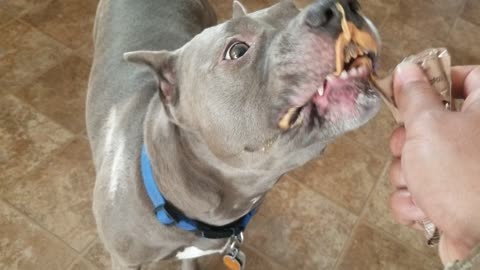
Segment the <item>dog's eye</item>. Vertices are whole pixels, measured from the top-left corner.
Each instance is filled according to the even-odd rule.
[[[249,45],[243,42],[236,42],[229,47],[226,53],[225,58],[227,60],[236,60],[242,57],[248,50],[250,48]]]

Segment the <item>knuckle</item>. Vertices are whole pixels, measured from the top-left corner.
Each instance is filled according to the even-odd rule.
[[[424,80],[418,79],[419,80],[414,80],[406,83],[404,84],[403,89],[405,91],[409,91],[413,93],[420,93],[426,89],[432,88],[431,87],[431,86],[428,82]]]
[[[443,122],[444,116],[444,112],[440,112],[435,110],[426,110],[428,111],[423,111],[419,113],[412,123],[413,127],[417,130],[424,132],[426,132],[429,134],[433,132],[434,134],[439,131],[439,130],[442,126],[441,123]]]

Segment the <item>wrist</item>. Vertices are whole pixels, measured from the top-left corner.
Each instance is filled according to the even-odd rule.
[[[479,244],[472,250],[470,255],[466,259],[462,261],[458,261],[451,263],[447,264],[445,268],[447,270],[464,270],[479,269],[480,265],[480,244]]]

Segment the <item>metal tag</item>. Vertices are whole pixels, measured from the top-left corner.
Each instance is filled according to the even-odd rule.
[[[230,270],[243,270],[245,266],[246,258],[245,254],[240,250],[239,249],[235,249],[230,252],[229,252],[223,257],[223,261],[226,267]]]

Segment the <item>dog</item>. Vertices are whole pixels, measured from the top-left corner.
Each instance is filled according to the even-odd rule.
[[[344,31],[361,31],[379,44],[374,25],[360,13],[357,0],[320,0],[300,11],[291,1],[284,1],[265,9],[249,13],[239,1],[233,1],[233,19],[217,25],[215,13],[207,0],[101,0],[98,7],[94,31],[94,58],[88,86],[87,107],[87,130],[96,171],[93,209],[100,238],[111,255],[113,270],[135,269],[170,258],[180,259],[184,270],[196,269],[196,258],[213,253],[232,252],[239,247],[241,232],[265,196],[282,175],[321,155],[328,143],[339,136],[364,124],[376,114],[380,107],[380,97],[368,79],[377,62],[378,47],[366,45],[350,33],[343,45],[337,41]],[[243,266],[244,262],[239,253],[229,254],[233,262]],[[155,200],[164,200],[155,206]]]

